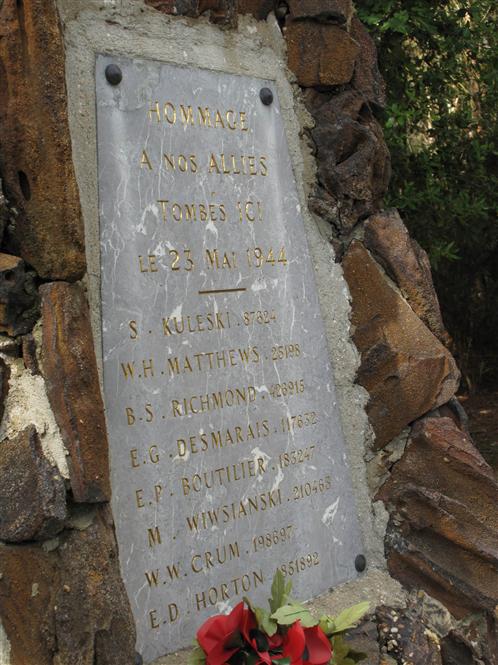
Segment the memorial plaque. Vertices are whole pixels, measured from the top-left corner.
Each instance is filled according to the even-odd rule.
[[[361,544],[323,323],[277,92],[272,81],[121,57],[98,56],[96,69],[102,284],[102,313],[104,388],[111,457],[112,504],[119,545],[121,569],[136,620],[138,635],[137,649],[146,661],[191,643],[197,629],[208,616],[231,609],[245,595],[264,605],[277,567],[293,582],[295,598],[308,599],[356,575],[353,563]]]

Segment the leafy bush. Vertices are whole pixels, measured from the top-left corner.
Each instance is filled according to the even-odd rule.
[[[470,390],[486,380],[498,382],[498,240],[497,207],[498,177],[498,35],[497,31],[498,5],[495,0],[451,1],[439,3],[432,0],[357,0],[358,16],[369,28],[377,42],[381,69],[387,83],[388,97],[385,120],[385,135],[392,155],[393,175],[387,205],[398,207],[411,233],[429,253],[446,325],[454,340],[456,354]]]

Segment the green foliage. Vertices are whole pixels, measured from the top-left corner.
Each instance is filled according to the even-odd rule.
[[[478,367],[495,362],[498,357],[498,308],[495,304],[498,293],[498,235],[497,212],[498,173],[498,5],[495,0],[451,0],[441,3],[430,0],[356,0],[358,15],[377,40],[381,71],[387,82],[388,98],[385,120],[385,134],[392,156],[393,174],[388,205],[398,207],[412,234],[429,253],[446,324],[454,339],[470,387],[480,379]]]
[[[307,608],[299,604],[295,603],[296,604],[288,604],[281,607],[275,612],[272,614],[272,618],[277,621],[278,624],[284,626],[289,626],[299,620],[304,629],[305,628],[313,627],[319,623]]]
[[[320,618],[320,627],[327,636],[343,633],[348,630],[355,627],[368,611],[370,606],[369,602],[362,602],[344,610],[336,617],[332,617],[325,615]]]

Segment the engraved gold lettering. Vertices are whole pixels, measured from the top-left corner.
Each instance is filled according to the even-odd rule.
[[[174,106],[171,102],[166,102],[164,106],[164,116],[166,120],[169,124],[174,124],[176,121],[176,110]]]
[[[202,413],[250,403],[255,401],[257,393],[253,385],[241,388],[228,388],[227,390],[210,393],[203,395],[194,395],[184,398],[171,400],[172,413],[173,417],[180,417],[192,414]]]
[[[135,448],[130,450],[131,464],[132,468],[138,468],[140,465],[138,461],[138,450]]]
[[[197,532],[201,530],[208,530],[221,524],[225,524],[249,517],[254,513],[263,512],[277,507],[282,504],[281,490],[277,489],[256,495],[250,496],[239,501],[235,501],[229,504],[220,505],[199,513],[195,513],[186,517],[187,526],[190,532]]]
[[[134,340],[138,338],[137,322],[134,320],[130,320],[128,326],[129,324],[130,334],[130,339]]]
[[[150,625],[151,629],[155,629],[159,628],[160,625],[157,619],[157,610],[150,610],[149,613]]]
[[[152,548],[157,545],[162,544],[160,529],[156,526],[147,529],[148,539],[148,544],[150,548]]]
[[[182,104],[180,106],[180,110],[181,120],[184,125],[188,124],[193,125],[194,125],[194,120],[192,107],[190,105],[186,107]]]
[[[142,152],[142,156],[140,162],[141,169],[145,166],[150,170],[152,171],[153,169],[152,165],[145,149]]]
[[[135,496],[136,500],[137,508],[141,508],[145,507],[145,503],[143,501],[143,489],[137,489],[139,490],[135,490]]]
[[[261,570],[248,573],[226,582],[222,582],[219,586],[214,586],[205,591],[196,592],[195,597],[195,607],[198,612],[210,606],[215,606],[217,603],[228,600],[241,594],[246,593],[257,588],[264,583],[264,574]]]
[[[155,114],[157,122],[161,122],[161,115],[160,110],[159,103],[160,102],[156,101],[154,107],[150,109],[149,108],[148,115],[149,119],[152,120],[154,114]]]

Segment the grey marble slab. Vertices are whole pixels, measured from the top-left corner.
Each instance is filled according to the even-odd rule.
[[[112,506],[116,525],[122,573],[137,624],[137,649],[147,661],[191,643],[197,628],[210,614],[227,611],[245,595],[264,605],[277,566],[293,581],[295,598],[307,599],[356,576],[354,561],[361,544],[323,323],[277,94],[273,82],[143,60],[104,56],[97,57],[96,70],[104,389],[111,458]],[[105,67],[112,62],[122,69],[122,81],[113,87],[105,78]],[[259,95],[262,86],[273,90],[274,102],[264,106]]]

